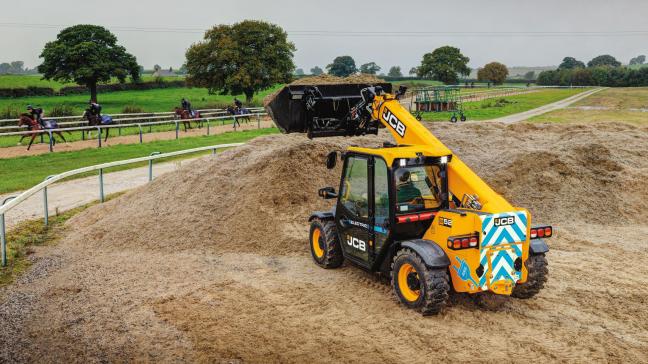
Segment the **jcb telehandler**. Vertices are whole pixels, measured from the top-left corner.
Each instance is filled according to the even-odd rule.
[[[543,238],[552,236],[552,226],[532,227],[530,214],[526,209],[514,207],[491,188],[400,104],[399,99],[407,90],[403,87],[392,95],[391,84],[365,84],[286,86],[268,105],[267,110],[283,133],[307,133],[309,138],[377,134],[379,128],[386,127],[397,143],[385,143],[381,149],[352,147],[340,154],[344,164],[338,195],[333,187],[322,188],[318,194],[325,199],[338,199],[331,211],[315,212],[311,215],[310,246],[314,261],[323,268],[337,268],[346,260],[362,268],[390,276],[393,290],[402,303],[425,314],[438,313],[446,304],[449,290],[474,294],[487,291],[527,299],[538,293],[546,281],[548,272],[545,254],[549,249]],[[334,151],[327,157],[327,167],[334,168],[339,154]]]

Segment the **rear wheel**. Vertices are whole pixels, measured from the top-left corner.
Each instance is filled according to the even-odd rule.
[[[457,118],[454,114],[450,119],[450,122],[455,123],[457,122]]]
[[[336,227],[334,221],[330,220],[326,220],[314,219],[311,224],[310,233],[310,247],[313,259],[320,266],[327,269],[336,268],[342,265],[343,261],[342,249],[340,245]]]
[[[427,267],[419,256],[412,250],[406,248],[397,252],[392,265],[392,287],[399,301],[408,307],[419,311],[425,315],[429,315],[439,313],[447,303],[449,287],[449,279],[446,269],[432,269]]]
[[[547,280],[548,272],[548,264],[544,254],[536,254],[530,256],[525,263],[528,273],[527,282],[515,286],[512,293],[512,296],[517,298],[526,299],[533,297],[543,288]]]

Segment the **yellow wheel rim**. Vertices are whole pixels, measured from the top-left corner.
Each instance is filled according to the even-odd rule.
[[[403,297],[408,301],[413,302],[417,300],[420,296],[420,290],[418,289],[415,290],[411,288],[408,283],[408,277],[412,274],[414,274],[418,280],[418,274],[415,268],[409,263],[405,263],[399,268],[398,275],[398,283],[399,289]]]
[[[321,234],[321,232],[319,228],[317,228],[313,231],[311,244],[312,246],[313,252],[315,253],[316,257],[320,258],[324,256],[324,251],[320,246],[319,242]]]

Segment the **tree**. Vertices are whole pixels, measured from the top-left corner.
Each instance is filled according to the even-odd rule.
[[[524,78],[526,80],[534,80],[535,78],[535,71],[529,71],[525,73]]]
[[[179,74],[183,75],[187,73],[187,68],[186,64],[182,64],[180,68],[175,72],[178,74]]]
[[[292,73],[295,67],[293,61],[294,44],[288,41],[287,34],[281,27],[264,21],[246,20],[232,25],[217,25],[205,33],[204,40],[191,46],[186,53],[188,76],[188,82],[192,85],[208,88],[209,92],[217,92],[234,95],[245,94],[247,102],[251,102],[255,93],[268,88],[278,83],[288,83],[292,78]]]
[[[388,73],[388,77],[403,77],[400,66],[394,66],[390,68]]]
[[[11,63],[11,73],[17,74],[21,74],[24,73],[24,68],[23,70],[24,64],[24,62],[22,61],[14,61],[12,62]]]
[[[409,71],[409,75],[412,76],[416,76],[418,72],[418,68],[416,67],[412,67]]]
[[[633,58],[629,61],[629,65],[640,65],[644,64],[646,60],[646,56],[644,55],[640,55],[638,56]]]
[[[12,66],[8,63],[1,63],[0,66],[0,74],[6,74],[10,73],[11,67]]]
[[[447,84],[456,84],[458,81],[458,74],[467,75],[471,72],[467,65],[470,59],[462,54],[458,48],[449,46],[445,46],[436,49],[431,53],[424,54],[421,64],[418,68],[417,76],[424,78],[430,78],[441,81]]]
[[[323,74],[324,72],[320,67],[316,66],[312,68],[311,67],[310,71],[312,75],[317,76]]]
[[[558,68],[559,70],[564,69],[566,69],[585,68],[585,64],[583,62],[579,61],[572,57],[565,57],[562,62],[559,66]]]
[[[378,73],[381,69],[380,65],[379,67],[375,62],[371,62],[361,65],[360,70],[361,73],[374,75]]]
[[[329,74],[334,75],[340,77],[346,77],[356,73],[357,71],[356,65],[354,59],[350,56],[339,56],[334,59],[332,63],[326,66]]]
[[[593,67],[606,66],[617,67],[621,66],[621,62],[617,61],[613,56],[609,55],[602,55],[594,58],[590,61],[588,62],[587,66],[591,68]]]
[[[92,101],[97,101],[97,84],[101,82],[109,82],[113,76],[123,82],[129,74],[133,81],[139,80],[139,67],[135,57],[127,52],[125,48],[117,44],[117,38],[109,31],[101,26],[89,25],[77,25],[62,30],[57,36],[57,40],[47,43],[39,57],[44,59],[42,64],[38,66],[38,71],[43,74],[43,79],[65,82],[73,81],[80,85],[85,85],[90,91]]]
[[[492,62],[487,64],[482,68],[478,69],[478,81],[489,81],[496,85],[501,85],[506,79],[509,73],[507,67],[503,64],[496,62]]]
[[[300,76],[304,76],[305,73],[304,72],[302,68],[297,68],[295,71],[295,75]]]

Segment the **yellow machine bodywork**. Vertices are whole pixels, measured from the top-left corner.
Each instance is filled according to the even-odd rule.
[[[389,94],[375,96],[373,104],[373,118],[380,121],[389,131],[399,146],[398,148],[371,148],[351,147],[347,150],[359,153],[380,156],[390,167],[398,158],[415,158],[420,155],[434,157],[451,156],[447,166],[449,192],[460,200],[465,195],[476,196],[482,208],[478,211],[467,209],[452,209],[439,211],[430,227],[422,238],[436,242],[446,253],[452,263],[449,271],[455,291],[473,293],[487,290],[498,294],[511,295],[514,283],[526,283],[528,273],[525,265],[523,265],[517,282],[502,280],[492,282],[493,276],[490,257],[505,249],[514,249],[520,253],[523,262],[529,257],[529,232],[531,224],[530,215],[526,210],[514,207],[487,184],[438,139],[421,123],[406,110],[395,97]],[[449,237],[465,234],[467,232],[479,232],[480,242],[484,239],[480,215],[508,213],[517,212],[526,216],[527,221],[524,241],[498,245],[483,251],[475,249],[454,250],[445,245]],[[479,266],[484,261],[488,262],[485,284],[481,285],[471,269],[464,271],[464,275],[460,276],[461,261],[469,267]],[[452,227],[442,226],[436,222],[443,221],[452,220]]]

